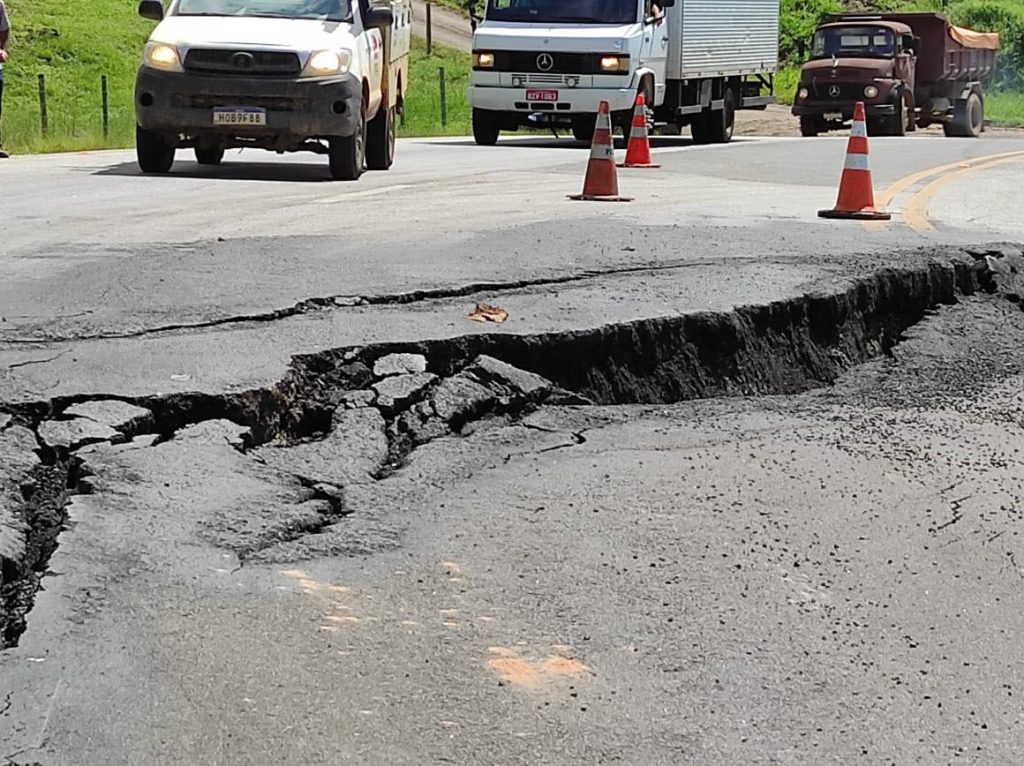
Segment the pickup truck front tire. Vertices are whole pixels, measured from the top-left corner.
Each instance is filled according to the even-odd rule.
[[[367,124],[364,116],[357,122],[355,132],[349,136],[339,136],[331,137],[328,142],[328,156],[331,175],[334,180],[355,181],[361,177],[366,161],[366,130]],[[363,107],[360,102],[359,109],[362,115]]]
[[[396,111],[394,107],[380,109],[375,117],[370,122],[367,129],[366,158],[367,168],[371,170],[387,170],[392,166],[395,152],[396,132]]]
[[[175,147],[168,145],[159,135],[136,125],[136,148],[138,165],[143,172],[149,174],[165,174],[171,170],[175,156]]]

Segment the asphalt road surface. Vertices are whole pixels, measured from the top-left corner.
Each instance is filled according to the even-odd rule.
[[[896,214],[890,224],[820,221],[815,213],[834,204],[845,141],[741,137],[730,147],[696,148],[686,139],[656,139],[657,170],[620,170],[620,187],[633,203],[577,203],[588,153],[571,140],[509,137],[490,150],[463,140],[401,140],[395,167],[352,184],[329,183],[323,160],[243,153],[202,169],[182,152],[171,176],[141,177],[124,151],[12,159],[8,164],[0,281],[0,544],[8,609],[35,577],[12,564],[21,534],[34,546],[64,498],[45,477],[68,472],[67,523],[48,556],[24,631],[12,629],[0,657],[0,762],[56,764],[1018,763],[1024,760],[1021,507],[1024,324],[1016,259],[1024,242],[1024,138],[1001,136],[972,141],[919,137],[871,142],[877,198]],[[508,310],[504,324],[477,324],[466,317],[477,302]]]

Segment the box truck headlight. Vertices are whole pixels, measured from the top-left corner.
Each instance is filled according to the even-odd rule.
[[[493,68],[495,63],[495,57],[493,53],[487,52],[476,52],[473,54],[474,60],[474,66],[478,68]]]
[[[179,72],[183,71],[178,52],[175,46],[158,42],[148,42],[145,47],[143,56],[145,64],[152,67],[166,71],[170,71]]]
[[[805,100],[809,97],[810,93],[808,88],[804,87],[799,89],[798,96],[799,100]]]
[[[326,50],[316,51],[311,54],[305,67],[303,74],[310,77],[317,77],[347,74],[351,65],[352,55],[351,51],[344,49],[340,50]]]
[[[865,86],[864,92],[865,98],[872,99],[878,96],[879,92],[878,87],[871,85]]]
[[[600,67],[603,72],[628,72],[630,68],[630,60],[628,56],[603,56],[600,61]]]

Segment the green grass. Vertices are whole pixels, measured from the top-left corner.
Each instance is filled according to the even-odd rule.
[[[995,124],[1007,126],[1024,126],[1024,93],[1010,92],[993,92],[986,95],[986,117]]]
[[[133,0],[7,0],[12,26],[11,58],[5,68],[5,85],[3,120],[5,148],[18,152],[72,150],[125,145],[132,140],[134,127],[133,104],[134,75],[143,42],[153,25],[138,17]],[[48,98],[49,138],[44,140],[41,135],[37,74],[45,75]],[[110,135],[108,142],[103,140],[100,78],[104,73],[109,77]]]
[[[467,94],[472,66],[471,55],[434,45],[433,55],[427,56],[424,42],[414,37],[410,65],[410,82],[406,99],[405,123],[400,129],[400,136],[462,135],[471,134],[471,114]],[[445,68],[447,107],[447,124],[442,127],[439,70],[440,66]]]

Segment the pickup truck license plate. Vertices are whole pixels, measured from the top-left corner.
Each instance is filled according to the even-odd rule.
[[[526,94],[527,100],[533,102],[554,102],[558,100],[559,92],[556,90],[528,90]]]
[[[266,126],[266,110],[262,108],[213,108],[213,125],[243,125]]]
[[[832,121],[842,121],[843,117],[842,112],[828,112],[823,115],[825,120]]]

